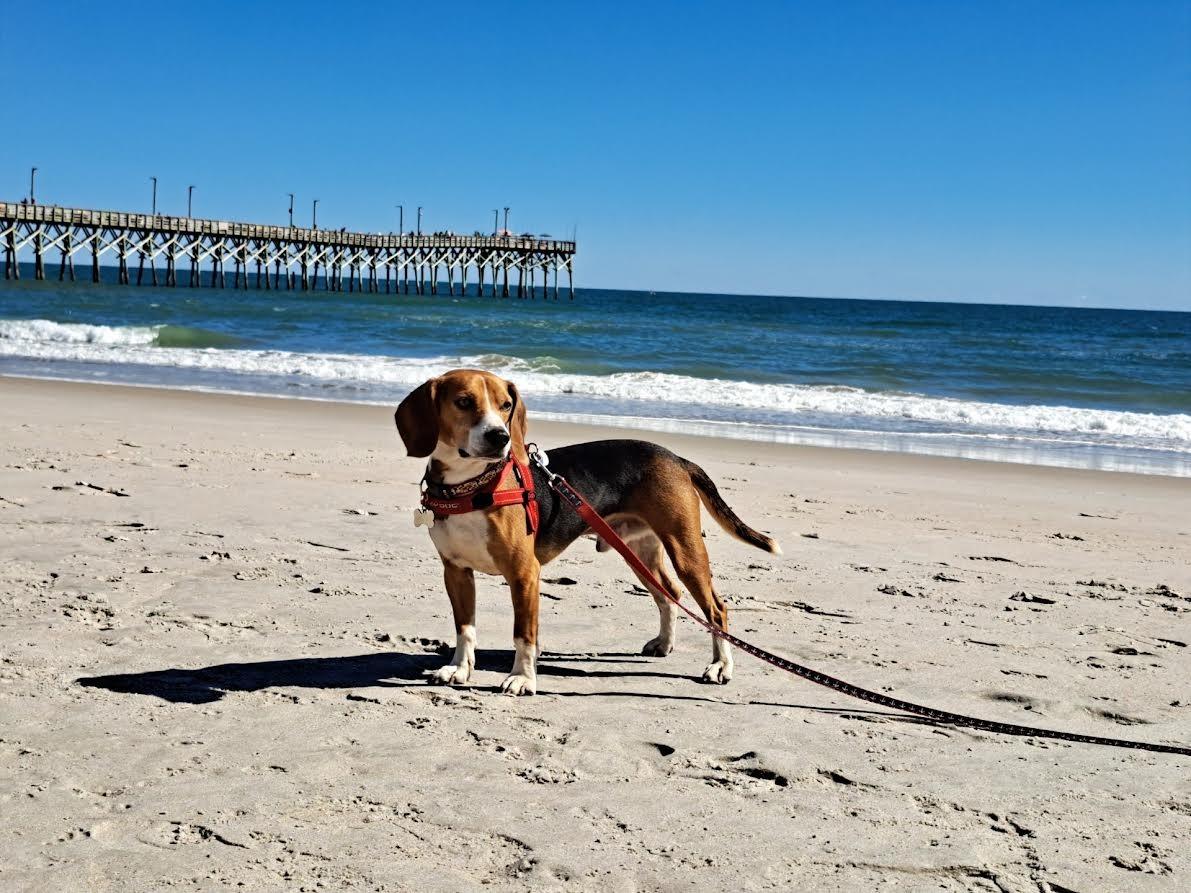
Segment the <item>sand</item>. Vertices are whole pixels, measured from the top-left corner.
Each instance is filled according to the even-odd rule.
[[[617,556],[583,540],[545,570],[539,695],[512,699],[495,691],[511,663],[511,611],[502,581],[484,577],[479,590],[479,668],[469,688],[430,687],[422,679],[454,638],[438,560],[425,530],[411,524],[422,464],[401,455],[389,408],[0,379],[0,890],[720,890],[1185,890],[1191,887],[1191,760],[1183,757],[997,735],[914,722],[789,677],[738,653],[735,679],[726,688],[697,682],[710,651],[705,634],[683,619],[676,653],[657,660],[636,653],[656,631],[656,611]],[[741,516],[782,541],[784,559],[749,549],[707,524],[713,567],[738,635],[859,684],[955,711],[1100,735],[1191,744],[1191,481],[1179,479],[647,434],[706,467]],[[546,447],[626,432],[532,422],[532,436]]]

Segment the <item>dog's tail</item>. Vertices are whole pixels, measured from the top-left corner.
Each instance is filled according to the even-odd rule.
[[[683,465],[696,489],[704,506],[709,513],[727,533],[748,544],[776,555],[781,555],[782,551],[779,545],[774,539],[755,530],[743,522],[721,496],[715,484],[702,468],[688,460],[682,459]]]

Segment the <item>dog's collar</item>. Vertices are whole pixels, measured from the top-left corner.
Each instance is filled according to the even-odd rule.
[[[511,454],[508,458],[491,466],[479,475],[455,485],[432,484],[426,477],[422,478],[426,486],[421,495],[421,505],[424,510],[432,512],[436,520],[442,520],[451,515],[465,514],[477,510],[512,505],[521,505],[525,508],[527,533],[533,535],[538,528],[539,512],[532,473],[527,465]],[[515,479],[517,487],[502,487],[511,473]]]
[[[486,488],[490,491],[494,488],[508,465],[511,457],[506,458],[490,465],[482,472],[476,476],[458,483],[449,485],[431,480],[429,476],[429,466],[423,480],[426,486],[426,492],[435,498],[444,499],[452,499],[472,495]]]

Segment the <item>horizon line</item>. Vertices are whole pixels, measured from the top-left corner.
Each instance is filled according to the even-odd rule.
[[[1191,305],[1187,309],[1165,308],[1019,302],[1010,302],[986,299],[887,297],[793,294],[760,291],[756,292],[686,291],[669,289],[629,288],[575,284],[576,293],[583,291],[599,291],[629,293],[643,293],[653,295],[699,295],[711,297],[746,298],[765,298],[797,300],[847,301],[885,303],[937,304],[967,306],[1006,307],[1029,307],[1043,309],[1161,313],[1191,313]],[[95,283],[80,280],[69,284],[73,286],[91,286]],[[19,280],[4,280],[5,285],[14,282],[24,283],[37,281],[23,278]],[[22,260],[18,262],[22,268],[34,266],[34,262]],[[101,264],[102,270],[119,270],[116,266]],[[47,277],[43,282],[47,283],[58,282]],[[420,297],[415,295],[402,295],[399,297]],[[172,288],[160,284],[157,288]],[[189,285],[177,288],[190,289]],[[114,285],[106,282],[100,285]]]

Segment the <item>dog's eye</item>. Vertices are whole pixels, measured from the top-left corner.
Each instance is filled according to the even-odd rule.
[[[502,404],[501,408],[503,411],[507,411],[511,409],[513,405],[512,401],[507,400]]]
[[[457,407],[462,410],[469,410],[474,408],[475,404],[474,399],[469,396],[461,396],[454,401]]]

